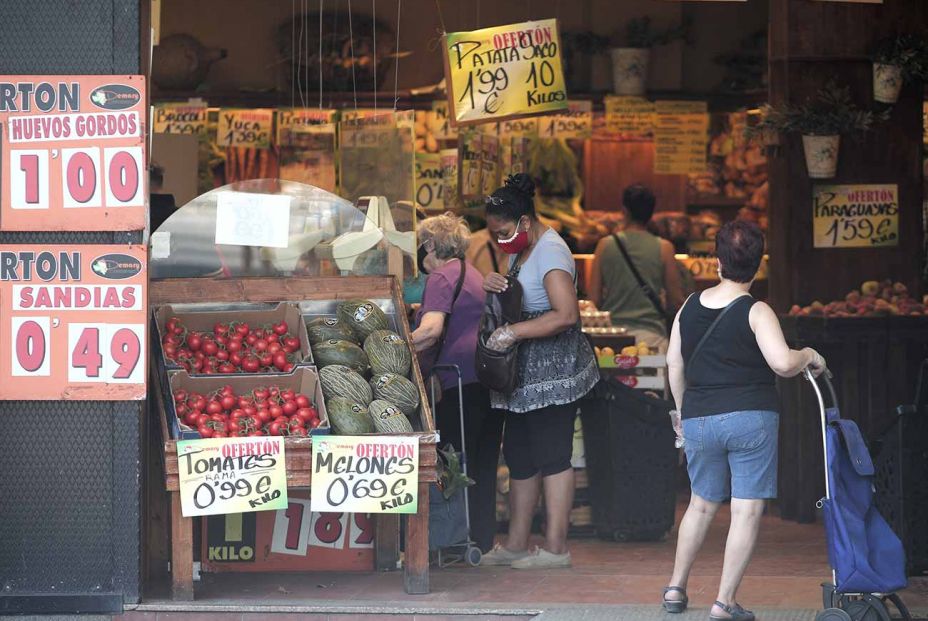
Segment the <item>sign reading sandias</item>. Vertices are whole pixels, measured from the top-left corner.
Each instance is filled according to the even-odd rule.
[[[87,245],[71,246],[41,245],[2,245],[0,249],[0,399],[47,400],[140,400],[146,398],[147,352],[146,250],[143,246]]]
[[[854,248],[897,246],[899,242],[898,187],[894,185],[840,185],[836,186],[815,186],[813,196],[813,217],[814,247],[819,248],[849,247]]]
[[[416,513],[418,504],[418,438],[405,436],[318,436],[313,439],[311,507],[313,511],[328,511],[358,513]]]
[[[448,33],[442,40],[449,105],[452,110],[451,121],[455,124],[466,124],[568,110],[567,95],[561,60],[561,51],[556,18],[495,27],[469,32]]]
[[[107,231],[144,229],[147,200],[145,154],[145,82],[143,76],[0,76],[0,187],[0,231]]]
[[[244,437],[240,438],[221,438],[181,441],[177,442],[178,468],[182,513],[185,517],[286,509],[288,504],[287,496],[284,437]]]

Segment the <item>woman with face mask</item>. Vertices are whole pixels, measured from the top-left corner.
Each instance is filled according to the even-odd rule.
[[[580,328],[575,262],[569,249],[559,235],[536,218],[533,199],[534,183],[526,174],[519,174],[508,178],[504,187],[498,189],[486,201],[487,227],[503,251],[509,254],[508,275],[519,280],[523,293],[522,321],[497,329],[487,342],[487,347],[504,350],[519,342],[516,388],[509,396],[491,392],[492,406],[506,410],[503,450],[510,473],[510,525],[507,541],[483,557],[482,565],[508,565],[517,569],[536,569],[571,566],[566,540],[574,492],[574,477],[571,460],[577,402],[599,381],[599,369],[592,349]],[[544,547],[529,551],[528,543],[533,515],[542,486],[545,500],[546,528]],[[492,272],[485,277],[484,290],[498,294],[508,288],[505,276]]]
[[[476,380],[475,357],[478,326],[483,310],[485,294],[482,287],[482,275],[464,258],[471,234],[462,219],[449,213],[421,220],[418,230],[420,244],[417,255],[420,270],[428,275],[412,339],[423,375],[428,377],[434,365],[457,365],[462,373],[464,416],[464,440],[470,475],[477,484],[469,491],[469,509],[472,539],[484,552],[492,548],[497,526],[495,517],[496,493],[496,476],[503,425],[503,414],[490,408],[489,391]],[[442,444],[451,443],[459,452],[462,446],[457,377],[453,372],[437,371],[442,391],[442,397],[436,408],[436,425],[441,434]]]

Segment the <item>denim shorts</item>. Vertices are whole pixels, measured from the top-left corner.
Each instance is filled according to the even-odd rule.
[[[721,502],[729,498],[750,499],[771,499],[777,496],[778,412],[750,410],[682,420],[688,471],[693,493],[708,501]]]

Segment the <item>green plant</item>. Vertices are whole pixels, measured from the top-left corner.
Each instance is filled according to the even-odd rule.
[[[876,45],[873,55],[873,63],[896,66],[902,70],[903,79],[907,82],[928,80],[928,40],[921,36],[913,34],[901,34],[896,36],[883,39]]]
[[[450,499],[457,492],[467,487],[474,485],[475,481],[464,474],[458,454],[452,445],[448,444],[444,449],[439,449],[438,452],[440,456],[440,474],[439,479],[443,495],[446,500]]]
[[[803,104],[777,106],[765,105],[761,110],[761,120],[757,123],[748,126],[745,131],[748,138],[758,137],[766,130],[780,133],[798,133],[804,135],[839,135],[867,131],[877,122],[888,119],[888,111],[878,113],[860,108],[852,101],[849,87],[840,87],[834,82],[829,82],[826,86]]]
[[[692,44],[692,20],[686,16],[679,25],[662,31],[652,30],[650,17],[645,16],[631,19],[626,25],[624,32],[618,31],[610,38],[611,47],[650,48],[668,44],[676,40],[684,40],[687,44]]]

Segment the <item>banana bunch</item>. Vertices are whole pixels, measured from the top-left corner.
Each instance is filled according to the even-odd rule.
[[[415,114],[415,151],[422,153],[438,153],[440,149],[439,140],[438,138],[443,130],[444,122],[435,112],[419,110]]]

